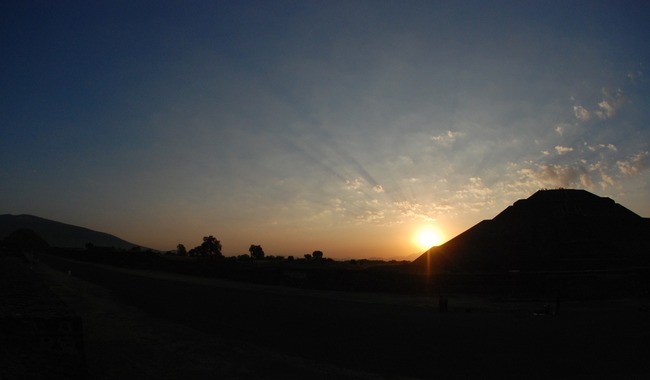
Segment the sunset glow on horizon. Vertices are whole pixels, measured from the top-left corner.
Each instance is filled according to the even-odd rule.
[[[29,214],[112,234],[135,244],[167,252],[183,243],[189,250],[210,234],[221,241],[225,256],[244,254],[251,244],[260,244],[268,255],[301,256],[320,249],[329,258],[407,258],[450,239],[541,188],[581,188],[612,199],[642,216],[650,216],[650,87],[649,74],[650,4],[601,1],[593,3],[468,1],[464,2],[330,1],[289,2],[285,1],[39,2],[26,0],[0,3],[1,24],[0,149],[0,214]],[[418,233],[424,225],[435,229]]]

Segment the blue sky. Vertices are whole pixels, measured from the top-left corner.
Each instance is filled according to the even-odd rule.
[[[0,4],[0,160],[0,213],[26,213],[115,234],[129,241],[165,251],[181,243],[193,248],[206,234],[219,237],[227,255],[245,253],[250,244],[261,244],[269,255],[300,255],[319,249],[330,257],[403,257],[423,250],[411,241],[419,228],[433,228],[446,240],[541,188],[582,188],[613,199],[642,216],[650,216],[650,90],[649,75],[650,7],[642,2],[496,2],[274,1],[246,2],[139,1],[55,2],[8,1]]]

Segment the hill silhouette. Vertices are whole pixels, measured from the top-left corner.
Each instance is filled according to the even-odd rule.
[[[17,215],[5,214],[0,216],[0,239],[3,239],[18,230],[24,229],[33,231],[47,242],[52,247],[79,248],[84,248],[88,242],[96,246],[113,247],[120,249],[131,249],[136,245],[109,234],[92,230],[85,228],[58,222],[30,215]]]
[[[609,198],[600,197],[584,190],[569,189],[539,190],[527,199],[519,200],[492,219],[482,221],[441,246],[430,248],[413,263],[434,272],[495,272],[519,270],[533,271],[538,270],[601,270],[626,268],[650,265],[650,219],[641,217]]]

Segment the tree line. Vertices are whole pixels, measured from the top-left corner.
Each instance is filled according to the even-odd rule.
[[[202,243],[188,251],[183,244],[178,244],[175,254],[179,256],[199,257],[224,258],[222,251],[222,245],[220,241],[213,236],[209,235],[204,237]],[[243,261],[248,260],[281,259],[285,258],[281,256],[266,256],[266,255],[261,245],[251,244],[248,250],[249,254],[238,255],[236,258]],[[305,254],[304,258],[308,260],[322,260],[324,257],[323,251],[317,250],[309,254]],[[288,256],[287,260],[293,260],[294,256]]]

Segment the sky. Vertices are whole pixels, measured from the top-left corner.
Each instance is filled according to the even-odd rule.
[[[267,255],[301,256],[320,249],[328,258],[412,258],[428,244],[440,244],[542,188],[581,188],[612,199],[640,215],[650,218],[650,22],[650,3],[637,1],[32,1],[1,1],[0,7],[0,214],[29,214],[106,232],[146,247],[170,251],[182,242],[188,249],[200,244],[203,236],[213,235],[221,241],[225,256],[247,253],[250,244],[261,244]],[[419,246],[415,238],[423,230],[438,236]]]

